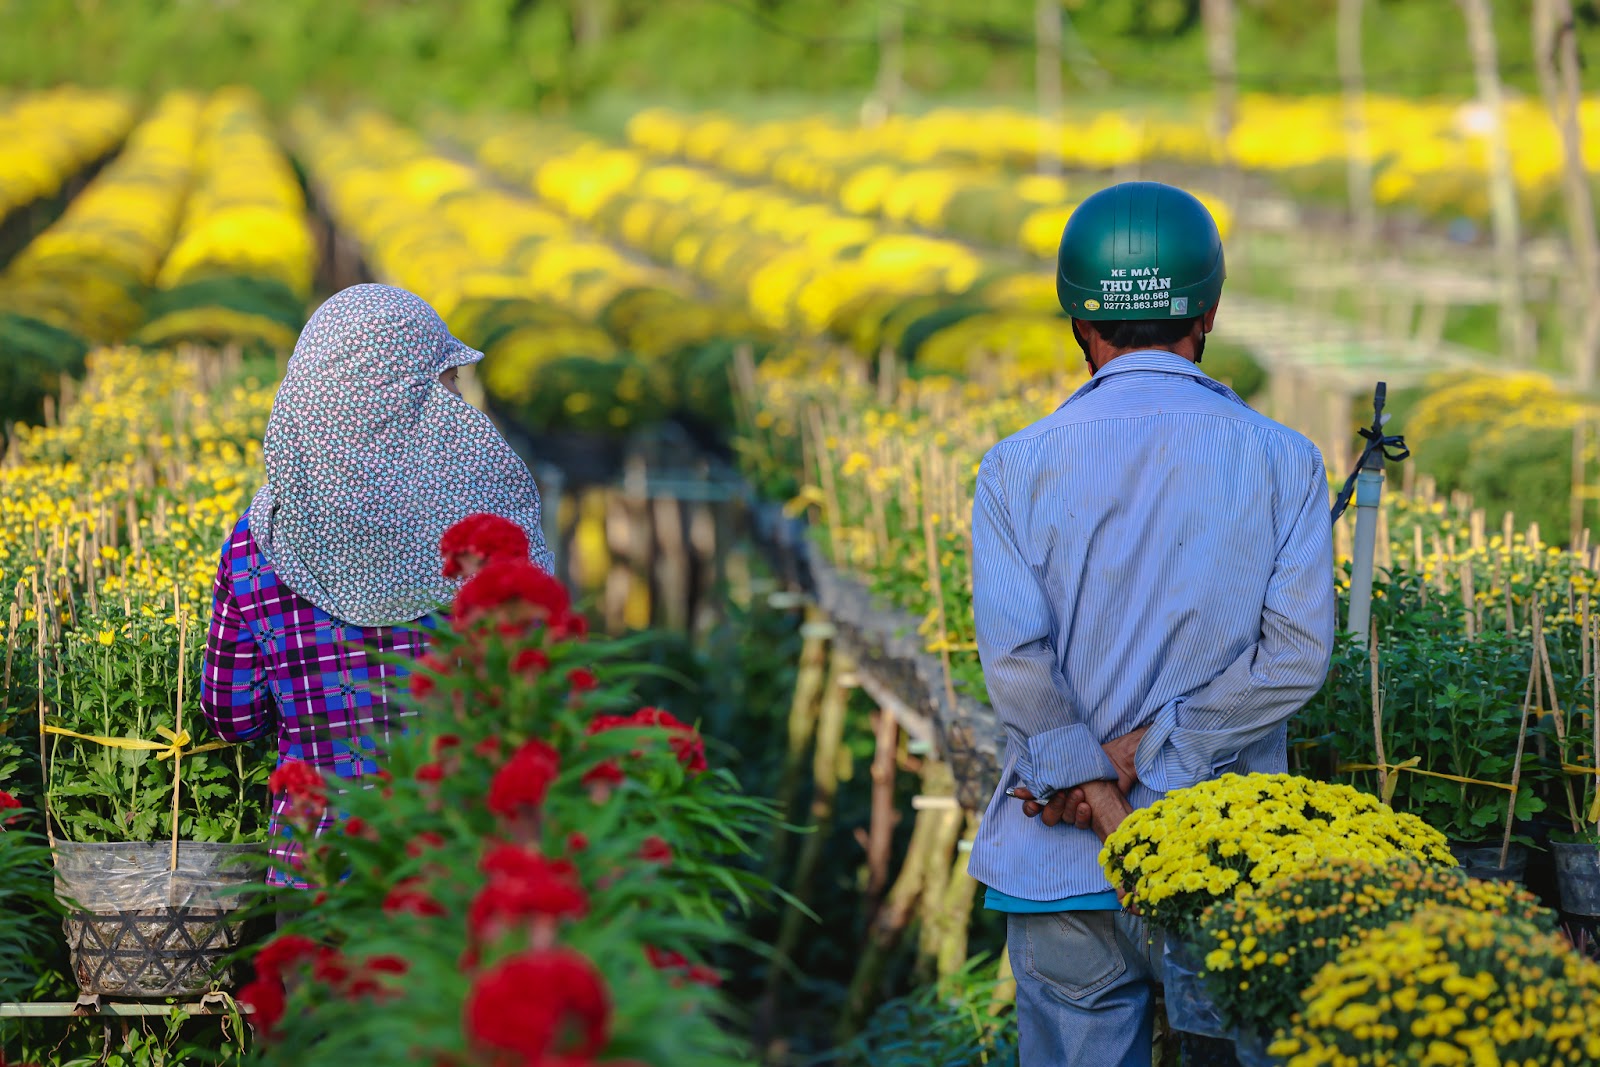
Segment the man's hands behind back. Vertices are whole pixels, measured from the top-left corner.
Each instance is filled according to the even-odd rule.
[[[1103,842],[1132,810],[1127,797],[1136,781],[1135,754],[1146,729],[1142,727],[1102,745],[1103,749],[1118,772],[1118,781],[1096,780],[1065,790],[1060,790],[1041,803],[1026,787],[1017,787],[1012,794],[1024,802],[1024,813],[1029,817],[1039,817],[1048,827],[1068,822],[1080,829],[1093,829]]]

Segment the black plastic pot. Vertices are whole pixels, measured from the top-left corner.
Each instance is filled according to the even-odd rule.
[[[1469,876],[1485,880],[1510,881],[1521,882],[1526,874],[1529,853],[1527,847],[1514,841],[1510,846],[1505,866],[1500,865],[1501,845],[1495,842],[1479,841],[1475,842],[1450,842],[1450,848],[1457,861]]]
[[[1572,915],[1589,917],[1600,916],[1600,847],[1587,843],[1549,842],[1549,847],[1554,858],[1561,903],[1561,910]]]

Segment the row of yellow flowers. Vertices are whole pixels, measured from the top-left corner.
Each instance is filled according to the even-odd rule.
[[[22,95],[0,110],[0,218],[38,199],[56,195],[73,175],[112,149],[134,123],[132,104],[120,93],[65,87]]]
[[[872,216],[1001,248],[1018,249],[1036,257],[1054,257],[1062,230],[1078,199],[1102,185],[1099,179],[1015,173],[991,162],[944,152],[925,159],[882,127],[846,125],[825,116],[746,123],[715,114],[682,113],[653,108],[635,115],[627,125],[628,141],[651,154],[688,160],[750,179],[772,181],[803,194],[834,201],[849,214]],[[1201,193],[1226,236],[1232,217],[1220,199]]]
[[[121,154],[68,206],[61,218],[22,250],[0,279],[0,305],[91,341],[110,342],[126,338],[144,319],[143,291],[155,280],[178,224],[195,167],[202,99],[194,93],[175,93],[162,100],[153,113],[134,130]]]
[[[758,334],[749,318],[701,300],[673,273],[632,258],[530,197],[502,189],[474,166],[445,156],[412,131],[371,112],[336,122],[310,109],[295,115],[294,128],[313,178],[325,192],[336,220],[358,241],[374,274],[429,299],[460,337],[484,349],[483,381],[490,396],[543,429],[558,424],[615,429],[650,421],[680,401],[687,383],[668,358],[711,339]]]
[[[194,189],[187,199],[178,235],[160,270],[147,324],[139,334],[140,342],[158,346],[182,340],[255,341],[267,347],[291,348],[303,320],[318,257],[299,181],[266,121],[258,98],[249,90],[234,88],[215,92],[202,110]]]
[[[855,130],[821,118],[765,124],[759,129],[781,149],[802,141],[823,161],[872,152],[889,161],[916,164],[972,162],[1032,169],[1047,146],[1067,168],[1095,171],[1122,170],[1150,163],[1213,165],[1230,161],[1251,170],[1285,176],[1303,174],[1328,188],[1338,188],[1350,155],[1361,152],[1373,161],[1375,197],[1382,205],[1487,216],[1492,113],[1470,99],[1418,100],[1371,94],[1364,97],[1365,139],[1347,134],[1345,101],[1337,95],[1288,96],[1245,94],[1226,140],[1214,136],[1208,102],[1199,99],[1159,111],[1135,107],[1075,109],[1056,127],[1030,112],[1012,108],[938,108],[923,114],[894,116],[873,129]],[[1530,214],[1556,198],[1562,177],[1560,135],[1540,98],[1511,97],[1498,117],[1507,137],[1517,188]],[[727,119],[697,121],[692,135],[672,151],[745,170],[773,152],[774,144],[746,144],[747,129]],[[1600,97],[1584,99],[1579,118],[1587,167],[1600,166]],[[783,162],[787,177],[821,191],[832,179],[817,160]],[[675,139],[670,126],[637,132],[637,142],[657,149]],[[948,179],[929,178],[935,187]]]
[[[658,261],[688,272],[721,293],[743,302],[757,319],[774,330],[803,335],[830,334],[866,354],[906,342],[923,368],[960,373],[983,372],[1002,362],[1015,373],[1037,378],[1076,360],[1069,324],[1060,318],[1049,280],[1033,269],[982,254],[965,243],[850,214],[773,186],[737,182],[701,167],[654,160],[639,150],[612,145],[570,130],[520,119],[452,126],[489,170],[535,191],[543,200]]]

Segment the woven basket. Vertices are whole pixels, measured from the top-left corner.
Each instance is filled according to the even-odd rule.
[[[237,947],[242,924],[236,916],[244,901],[237,888],[261,881],[259,870],[241,861],[260,846],[180,842],[177,869],[172,869],[169,843],[118,843],[88,844],[56,842],[56,892],[69,909],[63,924],[76,981],[82,993],[124,998],[147,998],[192,995],[227,986],[231,978],[220,962]]]

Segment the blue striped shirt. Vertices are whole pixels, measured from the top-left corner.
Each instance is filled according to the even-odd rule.
[[[1050,416],[999,443],[985,455],[978,474],[972,523],[974,616],[987,689],[1007,735],[1002,777],[979,829],[968,869],[978,881],[1023,900],[1047,901],[1109,889],[1097,860],[1100,844],[1093,832],[1028,818],[1005,790],[1023,784],[1037,796],[1117,774],[1101,745],[1141,726],[1150,728],[1137,750],[1133,807],[1227,771],[1284,771],[1287,718],[1321,687],[1329,666],[1336,621],[1328,485],[1321,455],[1307,438],[1264,417],[1183,356],[1145,350],[1116,357]]]

